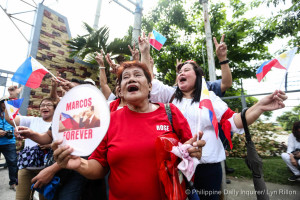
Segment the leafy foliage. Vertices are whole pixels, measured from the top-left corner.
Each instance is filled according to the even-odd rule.
[[[274,126],[270,123],[262,123],[260,120],[249,126],[249,130],[250,132],[252,137],[252,141],[254,142],[256,149],[260,157],[280,156],[281,153],[286,151],[287,147],[286,144],[278,142],[271,138],[275,137],[274,136],[274,133],[278,132]],[[245,144],[246,139],[245,138],[245,134],[241,135],[235,134],[234,135],[232,139],[233,144],[233,148],[230,152],[230,156],[235,157],[245,157],[247,152]]]
[[[295,107],[290,111],[284,112],[281,116],[277,117],[277,120],[283,128],[284,130],[288,131],[292,130],[293,125],[295,122],[300,120],[300,105],[299,105]]]
[[[131,42],[132,38],[132,33],[133,27],[129,27],[128,34],[121,38],[115,38],[112,42],[108,43],[109,33],[109,28],[105,26],[101,27],[97,30],[94,29],[86,23],[84,23],[84,27],[88,33],[88,34],[82,36],[78,36],[66,42],[69,44],[69,49],[71,50],[70,55],[71,58],[76,57],[85,61],[92,64],[97,64],[94,58],[95,57],[94,53],[98,51],[98,52],[102,49],[105,54],[108,53],[115,57],[121,56],[122,57],[128,57],[130,54],[131,56],[128,46]]]

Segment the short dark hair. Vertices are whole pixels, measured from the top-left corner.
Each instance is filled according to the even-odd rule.
[[[202,86],[202,76],[204,76],[204,72],[202,69],[196,62],[192,61],[187,61],[183,63],[182,63],[177,66],[176,65],[178,72],[179,72],[183,66],[187,64],[191,64],[196,75],[196,79],[193,93],[192,94],[193,99],[191,103],[198,102],[200,101]],[[181,101],[183,97],[183,93],[180,89],[178,86],[175,92],[175,98]]]
[[[58,103],[54,98],[47,97],[47,98],[42,99],[39,106],[40,108],[40,106],[42,103],[42,102],[46,100],[47,101],[51,101],[53,104],[54,109],[55,109]]]

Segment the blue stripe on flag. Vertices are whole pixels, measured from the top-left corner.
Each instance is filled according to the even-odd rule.
[[[153,29],[153,34],[154,36],[156,41],[157,41],[163,45],[164,45],[165,41],[166,43],[166,38],[162,35],[156,31],[154,30]]]
[[[17,70],[14,74],[12,78],[10,79],[13,81],[19,83],[23,85],[26,85],[26,83],[32,72],[31,57],[28,57],[25,61]]]

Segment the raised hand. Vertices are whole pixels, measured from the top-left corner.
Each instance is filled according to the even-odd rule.
[[[267,96],[263,98],[257,103],[261,110],[264,111],[271,111],[283,108],[285,107],[285,104],[282,102],[284,101],[288,98],[284,92],[280,90],[277,90],[272,93],[272,94]]]
[[[143,36],[141,37],[140,35],[138,39],[139,45],[139,49],[141,53],[150,52],[150,37],[151,33],[148,34],[148,37],[146,37],[145,32],[143,32]]]
[[[130,45],[128,45],[128,47],[130,51],[132,56],[132,60],[139,61],[140,60],[139,51],[139,50],[135,48],[135,43],[133,43],[133,47],[132,49]]]
[[[57,77],[57,80],[56,80],[59,85],[60,86],[66,91],[68,91],[74,87],[76,86],[71,82],[60,77]]]
[[[100,67],[104,67],[104,63],[103,54],[104,56],[103,50],[101,50],[101,54],[100,55],[97,51],[96,54],[95,59],[97,62],[99,66]]]
[[[117,70],[120,65],[114,63],[111,59],[108,53],[105,57],[106,60],[111,68],[111,72],[115,74],[117,73]]]
[[[220,62],[221,62],[227,59],[227,46],[224,42],[225,35],[223,34],[221,38],[220,42],[219,44],[214,36],[213,39],[216,50],[216,54]]]
[[[18,88],[17,86],[9,86],[8,89],[9,94],[9,98],[14,99],[14,98],[18,98],[18,96],[21,92],[23,88],[23,87]]]

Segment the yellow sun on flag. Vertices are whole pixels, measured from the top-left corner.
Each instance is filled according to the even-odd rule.
[[[208,95],[209,95],[209,91],[206,87],[203,91],[203,94]]]
[[[11,106],[10,111],[11,114],[12,112],[13,114],[14,110]]]
[[[287,53],[283,53],[278,56],[282,59],[286,59],[288,56],[288,54]]]

